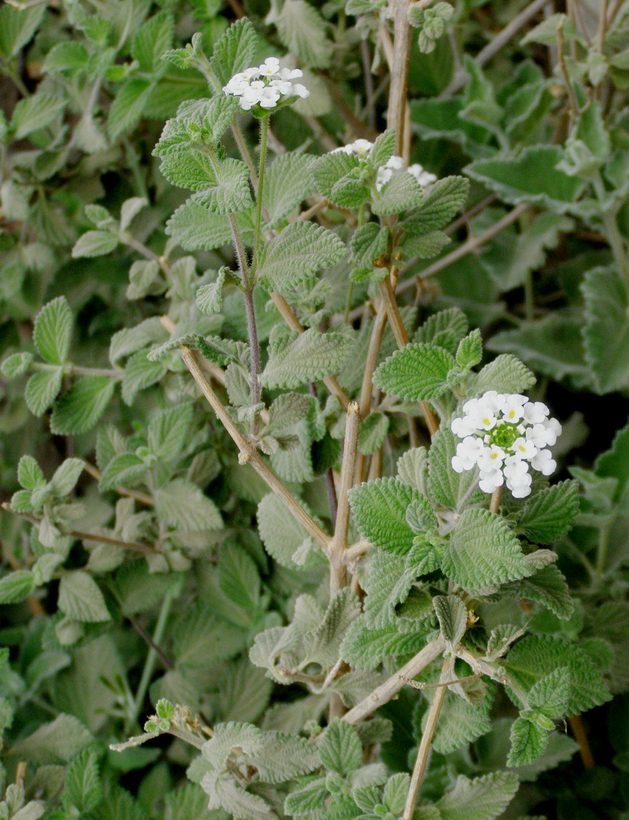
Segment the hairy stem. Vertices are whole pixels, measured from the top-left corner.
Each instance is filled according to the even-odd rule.
[[[490,501],[490,512],[497,514],[499,513],[500,506],[500,502],[502,497],[503,491],[503,487],[501,486],[495,489],[492,494]]]
[[[430,757],[431,746],[438,720],[448,688],[444,685],[437,688],[428,711],[426,725],[422,735],[411,779],[403,816],[403,820],[412,820],[418,797],[424,780]],[[448,682],[452,676],[454,665],[454,658],[449,657],[444,660],[440,677],[440,682]]]
[[[261,248],[262,230],[261,232],[264,186],[264,179],[268,146],[269,122],[269,116],[267,115],[260,120],[260,149],[258,179],[258,186],[256,196],[256,209],[255,230],[253,271],[255,271],[259,263],[259,257]],[[253,281],[249,284],[253,285]]]
[[[347,536],[350,516],[349,501],[349,492],[354,482],[355,465],[356,461],[359,426],[360,422],[359,407],[356,402],[352,402],[347,409],[346,424],[338,500],[338,507],[335,528],[329,551],[330,567],[330,593],[333,597],[339,590],[347,584],[347,572],[344,557],[347,546]]]
[[[392,700],[407,683],[408,679],[412,679],[437,658],[443,651],[445,644],[442,638],[438,637],[429,642],[424,648],[393,675],[344,715],[343,720],[351,724],[356,724],[370,715],[380,707]]]
[[[238,448],[239,452],[239,461],[244,464],[249,463],[270,488],[285,504],[287,509],[296,520],[301,523],[318,544],[327,552],[330,538],[306,511],[281,480],[267,465],[251,441],[244,436],[214,391],[204,371],[201,358],[197,352],[183,345],[180,349],[182,358],[192,376],[217,417]],[[174,327],[170,319],[163,317],[162,322],[171,332]]]

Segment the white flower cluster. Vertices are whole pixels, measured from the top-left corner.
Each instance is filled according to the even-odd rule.
[[[223,88],[224,93],[238,97],[240,107],[247,112],[256,106],[269,110],[275,108],[279,102],[291,98],[307,98],[310,94],[309,90],[301,83],[295,83],[291,81],[303,77],[303,72],[298,69],[281,68],[278,58],[269,57],[260,66],[247,69],[234,75]]]
[[[556,463],[548,447],[554,445],[563,428],[555,418],[549,418],[549,408],[541,402],[531,402],[526,396],[519,394],[501,394],[489,390],[480,397],[466,402],[463,407],[463,417],[454,418],[451,424],[452,432],[462,440],[457,446],[456,454],[452,459],[452,468],[459,473],[479,467],[480,473],[479,488],[489,494],[505,483],[515,498],[524,498],[530,494],[532,479],[529,466],[545,475],[550,475],[556,468]]]
[[[379,192],[389,181],[395,172],[400,172],[404,170],[404,161],[401,157],[394,155],[383,165],[378,168],[376,179],[376,188]],[[374,144],[365,139],[359,139],[352,143],[335,149],[332,153],[344,153],[365,160],[369,157]],[[433,174],[424,170],[420,164],[416,163],[410,166],[405,170],[413,176],[422,188],[436,181],[437,177]]]
[[[376,188],[379,192],[387,184],[395,172],[403,171],[404,166],[404,162],[401,157],[394,155],[382,166],[378,168],[376,180]],[[433,174],[425,170],[420,164],[416,163],[408,167],[406,171],[414,177],[422,188],[436,181],[437,177]]]

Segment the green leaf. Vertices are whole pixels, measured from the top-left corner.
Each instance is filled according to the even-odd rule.
[[[471,594],[483,594],[505,583],[529,576],[534,572],[522,551],[517,538],[512,532],[504,519],[485,510],[475,509],[466,509],[451,536],[442,558],[442,570],[449,578]]]
[[[81,721],[69,714],[61,713],[53,721],[40,725],[34,732],[12,744],[11,750],[13,754],[29,760],[36,764],[40,763],[49,764],[63,764],[68,762],[95,740]]]
[[[433,503],[442,505],[447,508],[459,511],[460,506],[466,498],[471,499],[474,485],[478,482],[477,471],[473,470],[457,473],[451,467],[452,458],[456,452],[458,440],[448,428],[442,427],[433,438],[432,444],[428,456],[428,471],[427,494]]]
[[[138,61],[141,70],[149,73],[158,67],[163,52],[170,48],[172,44],[174,25],[172,15],[163,12],[154,15],[141,26],[134,37],[131,50],[133,59]]]
[[[288,225],[265,246],[261,256],[258,272],[258,277],[268,279],[276,290],[284,292],[309,275],[325,268],[332,267],[341,261],[346,253],[345,245],[335,233],[311,222],[298,220]]]
[[[56,496],[62,497],[72,492],[76,485],[85,466],[85,462],[81,459],[77,458],[70,458],[63,461],[61,465],[57,468],[50,481],[49,485]]]
[[[111,231],[97,230],[91,230],[82,235],[73,246],[72,253],[73,258],[95,257],[111,253],[117,246],[119,242],[117,235]]]
[[[103,793],[96,753],[93,751],[85,750],[73,760],[66,771],[64,789],[62,799],[65,807],[71,807],[82,812],[90,812],[97,808],[103,797]]]
[[[33,333],[33,340],[39,353],[47,362],[60,365],[65,363],[69,351],[73,326],[73,315],[65,296],[60,296],[47,303],[36,316]]]
[[[358,443],[359,451],[364,454],[369,455],[373,454],[384,442],[389,431],[390,423],[389,418],[386,414],[378,412],[372,412],[362,423],[360,427]]]
[[[570,694],[571,679],[568,669],[560,667],[541,678],[532,686],[529,692],[529,704],[531,708],[539,710],[544,715],[552,719],[558,719],[564,716],[567,712]]]
[[[101,591],[96,583],[88,573],[81,570],[74,570],[63,575],[60,582],[58,604],[60,610],[71,619],[82,622],[95,623],[107,621],[111,618]]]
[[[232,214],[241,212],[248,209],[253,203],[250,190],[249,173],[246,165],[242,161],[226,157],[217,168],[214,182],[193,197],[194,201],[198,202],[212,214]]]
[[[379,226],[376,222],[369,222],[356,230],[352,238],[351,243],[352,261],[358,267],[373,267],[376,260],[386,254],[388,247],[389,232],[387,228]]]
[[[406,258],[413,257],[417,257],[420,259],[429,259],[438,255],[444,247],[451,243],[451,238],[445,233],[441,231],[434,231],[427,234],[418,236],[412,236],[404,239],[401,250]]]
[[[11,122],[15,139],[20,140],[38,130],[49,127],[54,123],[64,106],[64,100],[42,92],[38,92],[29,97],[19,100],[13,111]]]
[[[261,376],[261,382],[265,387],[272,388],[282,387],[291,388],[319,380],[326,376],[338,374],[352,348],[352,336],[345,332],[335,331],[323,333],[311,328],[302,333],[295,333],[282,326],[275,326],[271,333],[268,350],[269,356],[267,364]]]
[[[546,635],[528,635],[513,647],[503,663],[511,680],[528,693],[536,682],[560,667],[566,667],[570,675],[570,694],[567,706],[567,714],[578,714],[608,701],[611,696],[598,670],[589,655],[579,646],[568,643],[563,637]],[[514,702],[518,701],[508,690]]]
[[[155,493],[155,504],[158,515],[164,523],[184,532],[195,532],[222,529],[223,523],[220,513],[212,500],[203,494],[199,487],[182,479],[176,479],[158,489]]]
[[[0,9],[0,55],[6,59],[13,57],[30,41],[41,22],[46,10],[46,6],[37,6],[30,8],[16,8],[5,3]]]
[[[33,360],[33,355],[29,352],[19,352],[9,356],[2,362],[1,369],[2,374],[7,380],[11,380],[20,376],[27,372]]]
[[[406,557],[402,557],[380,549],[374,549],[370,557],[369,564],[369,574],[362,584],[366,594],[364,609],[366,625],[370,628],[380,629],[387,626],[395,621],[396,608],[406,600],[418,575],[417,567]]]
[[[576,316],[558,312],[554,312],[539,320],[525,322],[515,330],[501,331],[489,339],[486,344],[488,349],[499,352],[515,353],[532,368],[557,380],[569,376],[590,380],[590,375],[584,359],[581,336],[582,323]]]
[[[316,189],[313,173],[314,157],[305,154],[291,153],[278,155],[273,161],[265,175],[263,197],[263,205],[268,215],[268,225],[274,226],[284,219],[305,199],[313,194]]]
[[[233,75],[254,65],[258,50],[258,36],[252,23],[244,17],[229,27],[215,46],[210,62],[211,69],[217,77],[221,85],[225,85]]]
[[[562,620],[567,620],[574,614],[575,604],[571,595],[565,578],[559,569],[554,565],[550,565],[543,568],[530,577],[521,580],[512,587],[519,598],[532,600],[540,604]]]
[[[29,596],[35,588],[35,578],[30,570],[16,570],[0,578],[0,604],[12,604],[19,603]]]
[[[569,531],[579,510],[578,485],[577,481],[564,481],[550,487],[546,488],[535,494],[527,501],[522,511],[518,524],[526,537],[533,541],[544,544],[549,544],[558,540]]]
[[[561,147],[549,145],[527,146],[516,158],[500,155],[490,159],[477,160],[466,167],[464,172],[499,195],[504,200],[515,205],[525,202],[542,206],[559,213],[569,212],[583,191],[585,184],[583,180],[560,171],[556,167],[564,157]]]
[[[435,596],[432,600],[433,606],[438,619],[442,635],[445,641],[449,644],[455,646],[459,644],[466,630],[467,624],[467,610],[462,600],[457,595],[449,595],[447,596]]]
[[[459,343],[455,356],[457,365],[464,369],[469,369],[479,363],[482,357],[482,341],[481,334],[479,329],[475,329]]]
[[[481,369],[474,384],[475,392],[481,394],[489,390],[494,390],[501,393],[512,393],[525,392],[535,384],[536,379],[533,373],[520,361],[516,357],[509,354],[502,354]]]
[[[18,481],[22,487],[28,490],[33,490],[38,489],[44,486],[46,482],[43,472],[37,461],[31,455],[23,455],[18,462],[17,475]]]
[[[442,347],[454,356],[460,342],[466,335],[469,329],[467,317],[460,308],[454,307],[439,312],[431,316],[416,330],[413,338],[414,342],[430,343]]]
[[[403,223],[405,234],[411,237],[428,234],[434,231],[442,229],[448,225],[456,214],[464,206],[469,190],[469,180],[460,176],[449,176],[435,182],[424,193],[419,205]]]
[[[276,27],[281,41],[291,53],[296,54],[307,66],[315,68],[326,68],[330,65],[332,53],[332,44],[326,37],[326,23],[318,11],[304,0],[286,0],[282,6],[272,5],[271,10],[266,19],[266,23],[273,23]]]
[[[159,412],[150,419],[147,431],[147,441],[149,449],[159,460],[168,461],[173,460],[181,456],[185,451],[192,421],[192,405],[188,403],[175,406]]]
[[[394,174],[381,191],[374,196],[372,207],[374,213],[381,216],[396,214],[416,208],[420,203],[422,195],[422,188],[413,175],[405,172]]]
[[[147,475],[150,466],[134,453],[129,452],[116,455],[110,459],[102,472],[102,476],[99,483],[99,487],[104,491],[115,489],[118,486],[132,487],[143,482]]]
[[[612,268],[595,268],[587,273],[581,287],[585,302],[584,310],[585,322],[582,327],[582,334],[586,360],[592,372],[596,392],[601,393],[625,389],[629,386],[629,326],[627,319],[629,308],[629,295],[625,284]]]
[[[119,88],[109,110],[107,126],[111,139],[115,139],[135,125],[142,115],[153,89],[153,82],[148,79],[136,77],[128,80]]]
[[[160,381],[167,371],[167,362],[148,358],[148,350],[144,349],[137,352],[130,356],[126,364],[121,385],[121,396],[126,405],[131,405],[139,392]]]
[[[327,728],[319,745],[319,750],[322,762],[325,767],[343,776],[350,774],[362,766],[362,745],[356,729],[347,723],[340,720],[335,720]]]
[[[411,655],[416,653],[427,644],[426,631],[415,629],[407,633],[401,632],[398,622],[376,629],[367,629],[364,616],[355,621],[348,631],[342,645],[342,656],[353,668],[363,670],[374,670],[386,659],[393,657]]]
[[[213,250],[228,243],[232,237],[227,217],[223,215],[212,214],[200,203],[191,197],[173,213],[166,224],[165,233],[172,238],[179,245],[186,250]]]
[[[259,503],[257,513],[258,526],[260,537],[269,555],[277,562],[283,566],[292,567],[315,563],[319,550],[306,530],[291,516],[286,516],[286,511],[283,503],[275,494],[269,493]]]
[[[406,511],[409,504],[420,496],[417,491],[395,478],[381,478],[352,488],[349,493],[350,504],[356,526],[362,536],[376,547],[398,555],[406,554],[412,548],[415,532],[406,521]]]
[[[218,313],[222,310],[223,300],[223,290],[227,268],[222,266],[218,272],[214,282],[200,286],[196,292],[195,297],[195,303],[200,312],[208,316]]]
[[[447,351],[434,345],[422,343],[411,343],[396,352],[378,366],[373,377],[374,384],[384,391],[404,399],[414,401],[427,400],[439,397],[448,390],[447,378],[449,372],[455,365],[455,360]]]
[[[61,367],[52,369],[36,372],[29,379],[26,385],[24,396],[27,406],[33,415],[38,416],[42,416],[52,404],[57,396],[61,388],[63,377],[63,372]]]
[[[548,742],[549,733],[533,721],[519,716],[512,725],[510,736],[510,749],[507,764],[510,767],[525,765],[535,761],[544,751]]]
[[[55,405],[51,418],[51,431],[56,435],[77,435],[88,431],[96,424],[103,414],[114,393],[115,383],[111,378],[99,376],[86,376],[78,379],[68,390],[64,392]]]
[[[518,790],[519,782],[517,774],[502,771],[495,772],[472,779],[459,775],[452,790],[439,800],[437,804],[440,814],[441,820],[494,820],[500,816],[507,807]]]
[[[479,705],[474,705],[449,692],[446,697],[439,719],[433,742],[433,747],[439,754],[450,754],[465,747],[492,730],[492,722],[489,715],[492,702],[491,689]]]

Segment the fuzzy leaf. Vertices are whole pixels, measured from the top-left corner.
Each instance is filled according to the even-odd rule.
[[[56,435],[75,435],[86,432],[92,428],[101,417],[113,395],[115,384],[113,380],[107,377],[97,376],[86,376],[80,378],[66,391],[62,395],[55,405],[51,419],[51,431]]]
[[[142,115],[153,89],[153,81],[144,78],[136,77],[126,81],[118,90],[109,110],[108,121],[108,131],[113,140],[135,125]]]
[[[351,489],[349,495],[350,504],[356,526],[362,536],[375,546],[398,555],[406,554],[412,547],[415,534],[406,519],[406,510],[410,503],[419,496],[419,493],[397,479],[391,478],[380,478]]]
[[[499,155],[489,159],[482,159],[472,163],[465,168],[467,174],[498,194],[502,199],[514,205],[524,202],[541,205],[559,213],[566,213],[578,199],[584,187],[584,180],[571,176],[556,168],[564,156],[561,147],[550,145],[527,146],[516,158]]]
[[[190,198],[174,212],[167,222],[165,232],[178,244],[186,250],[213,250],[229,242],[231,238],[231,232],[226,215],[212,214],[199,202],[194,199]]]
[[[44,486],[46,483],[43,472],[35,459],[29,455],[23,455],[20,459],[18,463],[17,473],[18,481],[23,488],[29,490],[34,490]]]
[[[531,497],[524,506],[518,523],[526,537],[538,543],[549,544],[558,540],[569,531],[579,510],[578,485],[576,481],[565,481],[542,490]]]
[[[457,439],[449,429],[442,427],[434,437],[428,456],[428,472],[427,495],[434,503],[442,505],[450,509],[459,510],[460,505],[474,492],[473,488],[478,480],[477,470],[473,470],[457,473],[451,468],[451,461],[456,452]]]
[[[596,666],[584,650],[577,645],[568,643],[563,638],[549,635],[529,635],[521,640],[512,648],[503,664],[512,680],[529,692],[535,683],[560,667],[566,667],[570,675],[570,694],[567,707],[568,714],[577,714],[599,705],[609,700],[611,696]],[[513,701],[517,702],[516,698],[512,696]]]
[[[502,393],[516,393],[526,391],[535,384],[536,379],[533,373],[520,361],[516,357],[509,354],[502,354],[481,369],[475,382],[475,392],[481,394],[489,390],[495,390]]]
[[[455,176],[450,176],[434,182],[425,193],[418,207],[404,223],[405,232],[410,236],[423,235],[445,228],[456,214],[464,206],[469,190],[469,181],[465,177]]]
[[[393,354],[376,369],[373,379],[374,384],[386,392],[406,400],[417,401],[437,398],[448,390],[447,378],[449,372],[455,365],[455,359],[446,351],[434,345],[422,343],[411,343]]]
[[[64,364],[67,358],[72,335],[73,323],[73,315],[65,296],[60,296],[47,303],[38,313],[35,322],[33,333],[33,340],[41,357],[51,364]]]
[[[362,765],[362,745],[355,728],[340,720],[335,720],[328,727],[319,745],[321,759],[325,767],[343,776],[351,774]]]
[[[164,523],[184,532],[195,532],[222,529],[223,525],[221,516],[214,502],[204,494],[199,487],[182,479],[176,479],[158,489],[155,493],[155,502],[157,513]]]
[[[581,287],[585,301],[585,321],[582,330],[586,359],[592,371],[597,393],[607,393],[614,390],[626,389],[629,385],[629,326],[627,319],[629,308],[629,297],[626,286],[616,272],[609,268],[595,268],[587,273]]]
[[[253,65],[256,59],[258,48],[258,36],[252,22],[245,18],[239,20],[228,28],[215,46],[209,65],[222,85],[226,84],[233,75]]]
[[[549,733],[533,721],[526,718],[518,717],[512,725],[510,736],[510,749],[507,763],[508,767],[514,767],[529,764],[538,758],[544,751],[548,743]]]
[[[495,772],[472,779],[461,775],[457,778],[454,788],[438,801],[437,805],[442,820],[494,820],[502,814],[511,801],[519,787],[518,775],[507,772]]]
[[[258,275],[269,280],[275,290],[282,292],[307,276],[324,268],[333,267],[346,255],[345,244],[333,232],[313,223],[299,220],[288,225],[266,245],[261,257]]]
[[[295,153],[287,153],[278,156],[274,159],[266,174],[264,182],[263,205],[268,214],[268,225],[274,226],[284,219],[305,199],[313,194],[316,188],[312,170],[316,158],[308,155]]]
[[[66,615],[74,620],[82,622],[93,623],[108,621],[111,617],[102,594],[97,584],[88,573],[81,570],[74,570],[63,575],[60,582],[58,604],[60,610]]]
[[[3,576],[0,580],[0,604],[14,604],[19,603],[29,596],[35,588],[35,578],[30,570],[16,570]]]
[[[273,5],[269,14],[266,19],[266,23],[272,23],[276,26],[281,41],[291,53],[296,54],[307,66],[315,68],[326,68],[331,64],[332,46],[326,35],[326,24],[319,11],[304,0],[286,0],[281,7]]]
[[[11,121],[15,139],[20,140],[35,131],[51,126],[64,107],[64,99],[40,92],[19,100],[14,108]]]
[[[61,367],[50,370],[37,372],[30,376],[25,388],[24,396],[27,406],[33,415],[38,416],[42,416],[52,404],[60,391],[63,379],[63,372]]]
[[[302,333],[295,333],[281,326],[275,326],[269,341],[269,359],[261,377],[262,384],[269,388],[285,387],[290,388],[317,381],[325,376],[338,374],[352,348],[352,337],[346,333],[334,331],[323,333],[311,328]]]
[[[435,612],[440,625],[442,636],[447,643],[456,646],[461,640],[466,631],[467,621],[467,610],[461,599],[455,595],[447,596],[435,596],[432,601]]]
[[[112,252],[117,246],[119,241],[117,235],[108,230],[90,230],[83,234],[77,241],[73,247],[72,254],[72,258],[90,258],[108,254]]]
[[[452,534],[442,560],[442,569],[449,578],[470,593],[482,593],[498,587],[504,583],[520,579],[532,574],[532,569],[521,549],[518,539],[512,532],[504,519],[485,510],[466,509]]]

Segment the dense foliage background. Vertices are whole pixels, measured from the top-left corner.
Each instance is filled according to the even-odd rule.
[[[458,660],[455,674],[475,679],[447,695],[416,818],[624,817],[629,797],[629,610],[627,588],[629,324],[626,90],[629,86],[629,4],[614,0],[463,0],[413,5],[407,90],[400,80],[400,34],[409,4],[371,0],[228,0],[17,0],[0,7],[0,251],[1,437],[0,726],[4,731],[1,818],[401,817],[426,713],[438,690],[438,667],[424,672],[422,689],[405,686],[366,723],[337,722],[321,737],[326,722],[361,703],[437,633],[481,657],[490,634],[509,676],[530,694],[528,718],[512,691]],[[431,440],[418,405],[398,390],[365,390],[374,325],[381,320],[381,363],[408,340],[448,353],[442,393],[426,395],[445,427],[459,400],[481,388],[523,391],[548,404],[565,429],[555,449],[562,489],[544,514],[505,497],[501,513],[525,545],[549,544],[559,557],[545,583],[455,576],[467,608],[457,627],[451,586],[432,563],[421,572],[384,543],[366,561],[359,546],[378,498],[356,499],[348,544],[358,545],[348,587],[338,569],[329,599],[329,568],[316,536],[333,532],[344,443],[347,397],[361,401],[358,481],[394,475],[408,503],[425,486],[419,448]],[[312,95],[272,114],[263,204],[264,237],[256,229],[248,165],[258,177],[258,120],[241,112],[231,133],[219,90],[235,71],[287,53]],[[373,140],[397,125],[397,152],[440,177],[432,201],[409,182],[386,197],[369,188],[366,173],[327,153],[358,138]],[[237,277],[229,218],[235,220],[262,278],[254,287]],[[201,395],[187,368],[194,364],[226,408],[241,454]],[[310,521],[304,530],[267,486],[258,464],[269,464]],[[251,387],[248,309],[256,313],[264,393]],[[181,160],[176,141],[209,146],[214,170]],[[430,503],[457,510],[464,492],[450,476]],[[164,698],[147,728],[154,740],[119,752],[109,747],[139,733]],[[445,436],[431,448],[433,473],[447,469]],[[532,734],[518,753],[512,745],[516,720]],[[386,282],[397,288],[397,307],[386,313]],[[384,161],[391,155],[396,134],[377,141]],[[203,179],[214,172],[221,182],[207,194]],[[416,533],[430,514],[415,507]],[[273,236],[297,223],[304,235]],[[214,731],[212,752],[196,751]],[[569,669],[570,682],[549,673]]]

